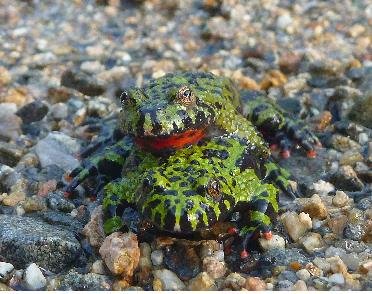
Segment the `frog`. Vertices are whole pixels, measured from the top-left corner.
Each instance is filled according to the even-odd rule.
[[[142,88],[134,87],[128,89],[120,94],[121,108],[118,121],[118,128],[124,135],[134,138],[128,146],[142,149],[164,158],[173,152],[214,136],[224,134],[232,134],[244,139],[251,151],[259,158],[265,159],[271,156],[270,149],[265,139],[271,143],[271,147],[278,145],[281,150],[282,157],[289,158],[291,145],[295,140],[306,151],[309,157],[316,157],[315,147],[321,145],[317,137],[304,126],[286,116],[284,111],[261,93],[241,96],[234,84],[229,78],[218,76],[208,72],[183,72],[179,73],[170,73],[157,79],[150,80],[148,84]],[[117,143],[111,141],[112,147],[104,158],[95,158],[90,163],[105,162],[116,167],[111,169],[111,175],[106,173],[99,178],[113,178],[118,176],[124,161],[118,156],[112,155],[129,141],[126,139]],[[71,182],[65,191],[68,196],[89,174],[86,169],[76,169],[70,174]],[[84,153],[90,154],[89,147]],[[91,172],[97,171],[93,166]],[[99,141],[96,145],[103,145]],[[90,150],[95,150],[95,145]],[[106,182],[100,181],[101,185]]]
[[[240,211],[245,219],[242,229],[230,230],[239,235],[242,240],[241,258],[245,258],[249,255],[247,245],[256,233],[269,240],[272,235],[270,226],[273,217],[278,211],[278,202],[277,198],[279,190],[290,186],[287,172],[270,160],[260,160],[252,152],[245,140],[236,136],[225,135],[200,142],[178,150],[167,158],[162,158],[137,148],[133,149],[123,170],[124,175],[106,184],[102,190],[103,198],[102,204],[105,215],[104,230],[106,235],[122,229],[126,226],[122,219],[123,212],[126,207],[134,207],[139,213],[142,219],[151,223],[158,231],[187,235],[209,228],[219,222],[226,221],[235,212]]]

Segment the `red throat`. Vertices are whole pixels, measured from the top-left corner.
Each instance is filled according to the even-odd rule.
[[[144,137],[140,138],[140,137],[135,138],[135,142],[141,147],[147,150],[158,152],[167,149],[179,149],[185,147],[186,145],[190,145],[196,143],[200,140],[205,136],[205,129],[192,129],[181,133],[172,135],[164,138],[150,137]]]

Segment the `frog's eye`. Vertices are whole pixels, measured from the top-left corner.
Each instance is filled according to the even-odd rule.
[[[207,185],[207,191],[208,195],[212,197],[214,200],[218,201],[220,200],[221,192],[221,187],[219,182],[218,179],[214,178],[210,179]]]
[[[177,101],[181,104],[185,106],[190,106],[188,105],[194,104],[196,99],[194,94],[189,87],[185,86],[184,86],[180,88],[177,93]]]
[[[130,97],[127,91],[124,91],[120,96],[121,103],[124,105],[124,104],[128,103],[128,102],[130,99]]]

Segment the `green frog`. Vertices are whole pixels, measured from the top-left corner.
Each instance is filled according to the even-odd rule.
[[[244,245],[255,231],[270,223],[266,211],[269,205],[277,207],[276,201],[277,187],[292,197],[297,197],[296,193],[288,183],[288,173],[276,166],[270,159],[270,151],[261,133],[270,134],[272,144],[279,138],[280,144],[286,148],[281,152],[287,156],[289,152],[288,142],[296,141],[306,150],[311,158],[315,153],[314,149],[319,141],[312,133],[286,118],[279,108],[261,95],[246,96],[241,99],[237,90],[229,79],[202,72],[187,72],[167,75],[161,78],[150,81],[144,88],[132,88],[121,95],[122,108],[119,119],[119,126],[126,136],[85,160],[82,166],[71,172],[70,176],[72,180],[66,188],[66,195],[71,194],[75,188],[87,178],[95,177],[97,184],[93,195],[103,191],[104,197],[103,201],[107,217],[105,228],[107,233],[120,229],[120,212],[125,203],[133,206],[140,210],[143,217],[149,219],[161,230],[188,233],[210,225],[215,221],[225,219],[232,211],[240,209],[242,203],[249,204],[252,226],[245,226],[241,232],[244,236]],[[219,178],[214,182],[227,198],[221,198],[229,208],[217,210],[220,205],[212,204],[204,190],[195,190],[193,179],[206,181],[198,187],[208,187],[208,182]],[[216,154],[202,155],[209,149],[225,147],[223,154],[232,154],[224,158]],[[186,189],[197,194],[187,202],[182,192]],[[206,173],[197,176],[196,168],[199,164]],[[236,163],[243,158],[249,158],[248,162]],[[176,199],[180,200],[176,206],[171,205]],[[187,167],[193,175],[187,176]],[[167,188],[166,183],[170,184],[174,189]],[[221,139],[225,135],[230,139]],[[180,166],[179,161],[185,165]]]

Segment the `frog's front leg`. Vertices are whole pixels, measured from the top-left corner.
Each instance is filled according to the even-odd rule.
[[[316,153],[315,148],[321,146],[319,139],[304,125],[289,118],[281,108],[274,104],[267,98],[256,93],[253,97],[242,95],[243,113],[262,133],[269,142],[272,148],[280,147],[280,153],[283,158],[288,158],[290,155],[290,151],[294,141],[298,144],[307,152],[307,156],[311,158],[316,157]]]
[[[241,230],[230,228],[229,234],[239,234],[239,236],[242,240],[242,250],[240,254],[241,258],[243,259],[249,256],[247,248],[248,243],[254,238],[257,233],[263,237],[268,240],[272,238],[271,225],[271,219],[268,213],[277,213],[278,211],[277,194],[278,190],[274,186],[270,184],[264,184],[251,200],[249,204],[249,213],[248,224],[244,226]]]
[[[271,183],[276,187],[283,191],[286,195],[293,199],[298,198],[299,198],[299,195],[297,190],[293,188],[289,181],[291,177],[290,173],[288,171],[274,163],[272,159],[270,160],[269,160],[263,164],[264,170],[264,176],[263,181],[267,183]]]
[[[111,146],[106,147],[102,151],[85,161],[82,166],[73,170],[68,176],[72,179],[65,189],[65,194],[67,197],[74,191],[76,187],[89,177],[96,177],[97,184],[95,189],[97,193],[109,180],[117,178],[121,175],[121,171],[126,159],[130,154],[133,144],[131,138],[125,136],[125,138]]]

